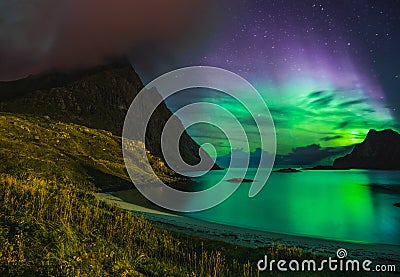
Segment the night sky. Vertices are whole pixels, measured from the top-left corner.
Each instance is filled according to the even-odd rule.
[[[286,164],[329,162],[334,157],[350,151],[351,146],[362,141],[369,129],[400,128],[400,1],[235,1],[220,0],[209,3],[202,1],[170,0],[132,1],[80,0],[63,1],[61,6],[50,0],[44,0],[39,3],[24,1],[0,1],[0,80],[9,80],[51,69],[95,64],[105,58],[128,54],[135,69],[146,83],[163,73],[182,67],[196,65],[207,65],[225,68],[242,76],[252,83],[262,95],[272,114],[277,130],[278,154],[277,161]],[[183,105],[199,101],[213,102],[226,108],[236,115],[245,127],[251,142],[250,148],[256,156],[260,151],[256,129],[249,113],[234,100],[217,92],[201,90],[191,90],[184,96],[177,96],[167,100],[169,107],[175,111]],[[219,155],[229,154],[230,148],[222,133],[209,125],[199,125],[190,128],[189,132],[200,144],[210,142],[214,144]],[[209,111],[201,111],[207,116],[219,116]],[[190,117],[181,120],[190,122]]]
[[[198,57],[180,61],[182,66],[186,63],[218,66],[232,71],[246,78],[260,91],[269,107],[276,125],[278,142],[278,161],[289,164],[299,163],[299,156],[307,157],[306,163],[314,163],[333,154],[341,155],[350,151],[353,144],[361,142],[370,128],[380,129],[391,128],[398,130],[400,94],[400,1],[382,1],[378,3],[362,1],[233,1],[234,5],[225,5],[224,21],[218,33],[213,35],[204,43],[206,49]],[[193,92],[190,100],[177,97],[167,102],[174,109],[190,102],[203,100],[223,105],[232,111],[247,124],[248,115],[233,99],[209,92],[197,93]],[[214,139],[218,141],[220,154],[230,150],[222,134],[214,128],[201,127],[190,129],[190,133],[201,143],[208,141],[211,133]],[[256,130],[252,129],[252,124],[248,123],[247,128],[255,136]],[[257,143],[253,143],[252,152],[257,148]]]

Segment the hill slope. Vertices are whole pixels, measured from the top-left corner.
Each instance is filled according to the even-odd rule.
[[[126,171],[121,149],[121,138],[107,131],[98,130],[75,124],[58,122],[47,117],[12,114],[0,112],[0,168],[0,172],[22,177],[33,175],[38,178],[53,179],[75,182],[83,185],[93,183],[102,190],[115,190],[133,187]],[[131,141],[130,146],[132,156],[135,160],[135,183],[148,183],[152,181],[150,170],[143,162],[147,157],[139,157],[135,148],[140,146],[141,142],[137,141]],[[160,159],[148,153],[149,159],[156,173],[164,182],[174,183],[187,180],[177,175],[163,164]]]
[[[143,87],[141,80],[128,62],[124,61],[87,69],[72,70],[67,72],[49,72],[36,76],[31,76],[21,80],[6,82],[0,82],[0,110],[15,113],[42,115],[47,115],[54,119],[66,122],[74,123],[97,129],[101,129],[109,131],[116,135],[121,135],[125,115],[133,99]],[[146,137],[146,146],[153,155],[162,158],[160,143],[163,126],[172,114],[163,102],[155,111],[148,126]],[[185,131],[180,140],[181,155],[186,162],[192,165],[196,164],[200,161],[199,146]],[[207,154],[208,162],[213,163]]]
[[[364,169],[382,169],[387,170],[400,169],[400,134],[390,129],[387,129],[382,131],[378,131],[371,129],[362,143],[356,145],[351,153],[334,161],[333,167],[341,169],[345,168]]]

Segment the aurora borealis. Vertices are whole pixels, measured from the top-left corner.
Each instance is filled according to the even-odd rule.
[[[94,65],[108,58],[129,55],[133,66],[145,83],[169,71],[186,66],[203,65],[220,67],[238,74],[250,81],[262,95],[270,110],[276,126],[278,159],[288,163],[301,160],[301,157],[315,157],[315,161],[348,152],[352,145],[362,141],[370,128],[399,130],[400,110],[400,57],[399,53],[400,37],[400,6],[397,0],[385,1],[352,0],[348,1],[218,0],[209,2],[176,0],[167,2],[156,0],[144,3],[135,1],[66,1],[59,5],[47,0],[36,4],[25,1],[4,1],[0,5],[0,80],[10,80],[49,70]],[[246,129],[250,140],[250,150],[255,153],[259,146],[257,134],[251,115],[232,99],[215,92],[194,90],[183,96],[177,96],[167,100],[168,107],[175,111],[184,105],[201,101],[211,102],[223,106],[236,115]],[[228,154],[231,150],[223,134],[215,128],[199,124],[187,130],[199,144],[211,143],[215,146],[219,156]],[[223,123],[224,118],[205,109],[204,116],[219,117]]]
[[[342,154],[351,150],[350,146],[363,140],[369,129],[381,129],[392,128],[397,130],[398,91],[400,87],[398,54],[400,17],[399,9],[394,2],[389,1],[377,3],[365,1],[232,1],[233,4],[226,4],[223,27],[207,41],[205,48],[198,57],[183,61],[190,64],[201,64],[221,67],[235,72],[250,81],[259,91],[268,105],[276,126],[279,158],[289,158],[300,153],[321,158],[329,158],[329,153]],[[246,127],[251,137],[256,135],[248,113],[234,100],[217,93],[207,92],[192,92],[190,99],[180,99],[176,97],[167,101],[173,110],[191,102],[204,101],[220,104],[234,113]],[[222,156],[230,149],[222,133],[211,127],[199,126],[188,131],[200,143],[210,142],[210,137]],[[257,144],[255,139],[250,151],[256,151]]]

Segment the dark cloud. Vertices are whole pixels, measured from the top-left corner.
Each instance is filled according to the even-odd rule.
[[[344,155],[348,153],[352,150],[353,146],[337,147],[329,147],[323,148],[317,144],[312,144],[307,146],[294,148],[291,153],[284,155],[276,155],[275,160],[275,166],[305,166],[314,165],[323,160],[330,157],[336,157]],[[268,158],[272,158],[272,154],[259,148],[254,151],[249,153],[250,160],[249,161],[249,167],[258,167],[260,160],[261,153]],[[224,167],[228,167],[231,157],[231,153],[223,156],[218,157],[216,161],[218,165]],[[246,158],[246,153],[241,149],[232,150],[238,156],[241,164],[243,164]]]
[[[81,0],[55,1],[45,0],[37,2],[23,0],[19,1],[0,1],[0,18],[2,19],[0,31],[0,80],[12,79],[54,68],[70,67],[96,64],[115,56],[126,55],[133,50],[150,64],[160,56],[159,60],[172,58],[172,53],[179,52],[187,47],[195,45],[198,39],[210,30],[216,17],[217,9],[205,4],[199,0],[190,1],[182,0],[155,0],[143,1],[121,0],[112,1],[102,0]]]
[[[329,91],[327,91],[321,90],[323,91],[319,91],[311,92],[308,96],[308,98],[314,98],[322,96],[322,94],[324,94],[328,92]]]
[[[231,160],[231,156],[233,151],[235,155],[237,159],[236,161],[235,159],[235,164],[244,165],[247,159],[247,155],[249,155],[249,167],[259,167],[261,155],[265,155],[265,158],[269,160],[273,158],[272,154],[259,148],[258,148],[253,152],[247,153],[242,150],[244,149],[233,149],[232,152],[217,158],[216,163],[220,166],[224,167],[228,167]]]
[[[282,112],[282,108],[274,107],[268,107],[271,114],[281,114]]]
[[[332,102],[333,98],[334,98],[333,95],[327,95],[329,96],[324,96],[312,101],[309,105],[314,108],[319,108],[324,107],[328,105]]]
[[[327,136],[320,139],[322,141],[329,141],[339,139],[343,137],[341,135],[337,135],[335,136]]]
[[[365,112],[369,113],[373,113],[376,111],[370,108],[366,108],[362,110]]]
[[[345,127],[349,125],[351,123],[348,121],[344,121],[342,122],[341,122],[337,125],[335,129],[340,129]]]
[[[358,99],[354,100],[348,101],[342,103],[338,105],[339,108],[343,108],[354,105],[364,103],[365,101],[365,99]]]
[[[293,165],[300,166],[313,165],[328,157],[335,156],[343,155],[351,151],[354,146],[336,147],[331,147],[323,148],[317,144],[312,144],[307,146],[301,147],[293,148],[291,153],[284,155],[278,155],[276,158],[276,165]]]

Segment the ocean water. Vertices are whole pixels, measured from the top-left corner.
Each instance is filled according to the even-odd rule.
[[[379,243],[400,245],[400,208],[393,205],[400,202],[400,171],[355,170],[343,171],[331,171],[304,171],[296,173],[273,173],[260,193],[255,198],[249,198],[248,193],[251,183],[242,183],[235,193],[224,202],[211,209],[199,212],[185,214],[184,215],[208,221],[253,229],[280,233],[363,243]],[[194,179],[198,184],[199,190],[212,186],[222,179],[227,180],[233,176],[224,177],[226,171],[211,171],[205,175]],[[252,179],[255,174],[255,169],[249,169],[246,178]],[[233,183],[226,182],[227,187]]]

